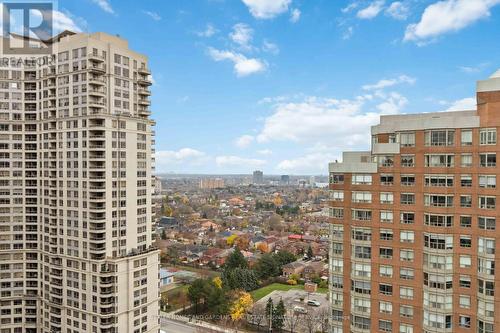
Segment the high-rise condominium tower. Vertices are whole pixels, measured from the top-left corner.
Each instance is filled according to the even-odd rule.
[[[468,111],[382,116],[379,125],[372,127],[372,146],[369,152],[344,153],[342,163],[330,163],[331,214],[330,291],[333,320],[332,332],[456,333],[499,333],[500,321],[500,236],[496,226],[500,211],[496,204],[499,188],[497,182],[500,172],[497,160],[500,150],[497,135],[500,128],[500,71],[487,80],[477,82],[477,110]]]
[[[127,41],[104,33],[84,34],[65,32],[52,39],[53,59],[47,62],[11,61],[1,63],[0,72],[0,333],[64,332],[121,333],[158,332],[158,252],[151,247],[151,215],[153,122],[149,117],[149,73],[146,57],[129,49]],[[35,48],[38,42],[34,40],[29,43]]]

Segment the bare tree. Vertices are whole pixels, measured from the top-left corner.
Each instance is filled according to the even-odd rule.
[[[315,333],[315,330],[318,325],[317,318],[317,311],[312,309],[309,309],[308,313],[303,316],[302,319],[303,322],[307,333]]]
[[[259,331],[261,327],[261,325],[265,324],[266,312],[265,305],[260,303],[255,305],[254,306],[251,311],[251,312],[252,313],[247,316],[247,321],[252,324],[257,326],[257,330]]]
[[[327,333],[329,330],[329,318],[330,318],[328,309],[322,308],[324,309],[319,310],[317,314],[317,317],[321,330],[322,333]]]
[[[289,330],[291,332],[289,333],[294,333],[297,328],[300,319],[300,315],[296,312],[292,310],[289,310],[285,316],[285,328]]]

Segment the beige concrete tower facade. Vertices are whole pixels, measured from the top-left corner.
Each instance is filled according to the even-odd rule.
[[[500,325],[500,273],[494,267],[499,267],[500,239],[496,225],[500,210],[495,204],[500,190],[497,181],[500,171],[496,158],[500,151],[497,134],[500,129],[500,77],[499,73],[477,84],[477,110],[390,116],[382,116],[378,125],[372,127],[372,146],[370,151],[344,153],[342,163],[330,163],[331,208],[330,293],[332,313],[332,332],[366,333],[370,332],[427,333],[454,332],[495,333]]]
[[[146,57],[131,50],[124,39],[102,33],[86,34],[65,32],[53,39],[54,58],[46,62],[9,62],[0,68],[0,333],[40,332],[158,332],[158,252],[152,246],[152,218],[151,207],[154,133],[149,108],[150,83]]]

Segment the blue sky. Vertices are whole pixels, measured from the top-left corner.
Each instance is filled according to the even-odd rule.
[[[58,6],[60,27],[92,32],[101,31],[120,35],[129,40],[130,47],[149,56],[154,81],[152,100],[153,117],[156,121],[157,172],[222,173],[248,173],[258,168],[269,174],[326,174],[328,161],[340,158],[342,150],[365,149],[369,147],[369,126],[375,124],[381,114],[428,112],[452,109],[470,109],[474,105],[475,81],[486,78],[500,67],[500,0],[403,0],[399,1],[367,0],[142,0],[60,0]]]

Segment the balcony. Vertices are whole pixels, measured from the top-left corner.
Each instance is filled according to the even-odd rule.
[[[151,73],[150,69],[149,69],[145,67],[141,67],[139,68],[138,69],[138,73],[145,75],[150,75]]]
[[[106,60],[104,56],[100,55],[99,55],[96,53],[89,53],[88,55],[88,59],[91,61],[100,62],[104,62]]]
[[[145,86],[151,86],[152,84],[152,83],[148,78],[144,77],[140,77],[137,79],[137,83],[140,85]]]
[[[372,147],[372,153],[375,154],[399,154],[400,152],[400,144],[398,143],[374,143]]]
[[[87,68],[92,72],[102,74],[106,73],[106,66],[102,64],[92,64]]]

